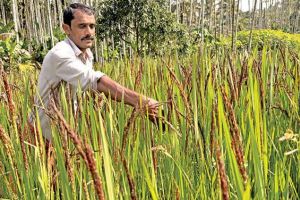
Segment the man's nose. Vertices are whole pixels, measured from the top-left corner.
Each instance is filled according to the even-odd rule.
[[[85,33],[91,35],[93,35],[94,31],[94,28],[92,28],[88,26],[87,27]]]

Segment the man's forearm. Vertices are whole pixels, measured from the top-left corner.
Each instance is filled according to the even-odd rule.
[[[103,76],[98,80],[97,85],[97,89],[99,92],[103,92],[106,96],[110,96],[112,99],[120,102],[123,98],[125,104],[132,105],[130,106],[137,107],[142,106],[147,109],[147,113],[150,120],[157,125],[158,125],[157,121],[158,111],[159,102],[151,98],[146,97],[117,83],[117,82],[111,79],[107,76]],[[163,123],[163,130],[165,130],[165,126]]]
[[[134,107],[138,106],[140,102],[141,99],[143,101],[140,103],[144,104],[147,100],[147,98],[140,94],[123,86],[119,84],[115,81],[111,79],[107,76],[102,76],[98,81],[97,85],[97,89],[99,92],[103,92],[106,96],[110,96],[113,100],[120,101],[118,102],[122,101],[122,97],[124,99],[124,103],[130,105]]]

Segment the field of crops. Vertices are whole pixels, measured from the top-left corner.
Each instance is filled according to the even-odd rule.
[[[252,50],[250,55],[245,52],[230,53],[223,49],[203,48],[196,53],[188,57],[168,56],[157,58],[134,58],[96,65],[95,68],[105,73],[121,84],[160,101],[164,114],[161,118],[167,125],[167,129],[163,131],[161,122],[157,127],[146,118],[143,110],[134,110],[123,103],[117,103],[99,95],[94,98],[89,94],[79,95],[79,113],[73,113],[71,106],[65,95],[61,95],[61,107],[54,104],[49,108],[45,108],[53,120],[53,149],[47,153],[42,136],[28,127],[27,118],[30,112],[37,110],[33,102],[39,70],[26,72],[12,71],[8,73],[1,71],[0,96],[0,198],[9,199],[180,199],[300,199],[300,140],[299,136],[300,124],[300,67],[299,52],[283,48],[271,49],[267,47]]]

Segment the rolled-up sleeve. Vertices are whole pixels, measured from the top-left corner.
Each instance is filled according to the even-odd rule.
[[[79,60],[75,58],[60,58],[62,57],[58,58],[58,64],[56,70],[56,76],[70,84],[76,87],[80,86],[83,90],[85,90],[89,88],[96,90],[97,86],[97,82],[101,77],[105,75],[105,74],[99,71],[96,71],[90,67],[89,67],[84,64]]]

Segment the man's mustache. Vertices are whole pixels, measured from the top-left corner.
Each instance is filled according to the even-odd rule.
[[[82,38],[81,37],[81,41],[86,40],[94,40],[96,38],[94,36],[88,35],[86,36]]]

